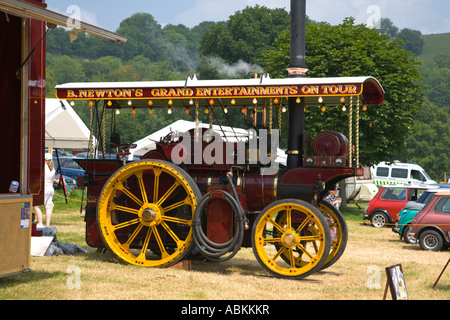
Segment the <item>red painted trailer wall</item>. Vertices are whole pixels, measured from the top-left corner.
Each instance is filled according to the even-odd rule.
[[[21,127],[22,129],[21,108],[22,84],[20,78],[16,78],[16,72],[21,64],[21,53],[22,43],[21,29],[22,19],[11,15],[7,16],[3,13],[0,13],[0,116],[0,137],[2,145],[2,155],[0,158],[0,166],[2,172],[0,182],[0,193],[8,193],[9,187],[12,180],[20,181],[21,167],[20,161],[21,157]]]
[[[0,194],[8,193],[11,181],[15,180],[20,182],[21,186],[27,185],[26,189],[20,187],[19,193],[31,195],[35,195],[35,203],[43,203],[43,161],[45,142],[45,63],[46,54],[45,38],[40,41],[46,30],[45,22],[32,19],[26,20],[19,17],[1,12],[0,17],[0,132],[2,147],[2,155],[0,159],[0,167],[2,171],[0,182]],[[20,66],[34,47],[37,47],[24,66],[26,79],[21,78]],[[29,0],[28,2],[45,6],[42,2]],[[22,168],[26,168],[23,173]]]
[[[43,37],[46,30],[46,22],[21,17],[0,11],[0,134],[2,153],[0,160],[0,277],[28,271],[30,267],[31,231],[32,227],[31,214],[31,204],[43,204],[43,195],[44,191],[43,182],[44,165],[43,161],[45,141],[45,41]],[[9,188],[12,180],[18,181],[20,185],[17,193],[10,193]],[[45,6],[45,4],[35,1],[27,1],[32,3]]]

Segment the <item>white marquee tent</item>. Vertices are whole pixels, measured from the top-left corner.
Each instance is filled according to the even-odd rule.
[[[56,99],[46,99],[45,137],[45,147],[50,148],[86,149],[88,149],[89,144],[90,132],[88,128],[66,100],[64,101]]]

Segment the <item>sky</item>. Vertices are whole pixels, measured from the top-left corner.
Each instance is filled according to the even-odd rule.
[[[80,17],[80,20],[111,31],[116,31],[121,21],[138,12],[150,13],[160,25],[181,24],[191,28],[204,21],[225,21],[236,12],[244,9],[248,6],[260,5],[270,8],[283,8],[290,12],[290,0],[135,0],[121,1],[117,0],[46,0],[49,9],[73,17]],[[450,33],[450,0],[307,0],[307,15],[312,19],[318,21],[325,21],[333,25],[341,23],[345,17],[354,17],[357,24],[362,23],[376,27],[376,21],[380,18],[389,18],[399,29],[408,28],[420,31],[424,34]]]

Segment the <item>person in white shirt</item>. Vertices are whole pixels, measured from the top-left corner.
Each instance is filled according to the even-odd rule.
[[[54,205],[53,202],[53,198],[54,192],[53,183],[55,176],[55,172],[56,172],[54,168],[52,159],[52,155],[46,152],[45,157],[45,162],[44,169],[45,167],[44,190],[44,205],[46,216],[46,227],[50,226],[51,217]],[[34,206],[35,213],[38,221],[37,228],[44,228],[43,221],[42,212],[39,206]]]

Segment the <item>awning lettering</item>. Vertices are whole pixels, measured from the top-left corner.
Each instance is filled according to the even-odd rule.
[[[362,93],[362,85],[349,85],[345,85],[302,85],[280,86],[247,86],[213,87],[177,88],[131,88],[97,89],[57,89],[57,96],[61,99],[146,99],[200,98],[265,97],[313,96],[340,95],[357,95]]]

